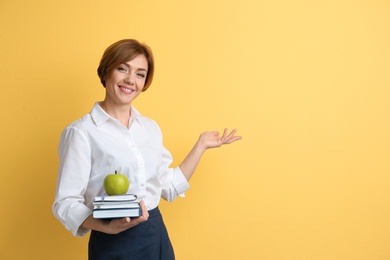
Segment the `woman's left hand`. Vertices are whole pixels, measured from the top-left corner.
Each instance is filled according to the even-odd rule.
[[[222,136],[220,136],[218,131],[214,131],[206,132],[202,133],[199,138],[195,145],[190,152],[179,166],[188,182],[193,174],[203,154],[207,149],[219,147],[225,144],[229,144],[241,139],[241,136],[234,136],[237,131],[236,128],[228,134],[228,130],[229,129],[225,128]]]
[[[222,136],[220,136],[218,131],[214,131],[206,132],[202,133],[199,138],[199,143],[206,149],[219,147],[225,144],[229,144],[241,139],[242,139],[242,136],[234,136],[237,131],[237,129],[233,129],[228,135],[228,130],[229,129],[225,128]]]

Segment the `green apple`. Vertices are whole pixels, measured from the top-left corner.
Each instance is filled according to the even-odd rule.
[[[118,174],[116,170],[114,174],[109,174],[105,177],[104,182],[104,188],[107,194],[111,196],[112,195],[117,195],[126,194],[129,188],[130,184],[129,180],[126,176],[122,174]]]

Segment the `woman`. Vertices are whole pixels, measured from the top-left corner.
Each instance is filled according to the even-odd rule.
[[[154,69],[153,55],[149,47],[134,40],[128,39],[119,41],[108,47],[104,53],[98,68],[98,75],[106,91],[103,102],[96,102],[90,113],[65,128],[61,136],[59,147],[60,161],[55,201],[53,205],[53,214],[75,235],[82,236],[91,230],[89,245],[89,259],[174,259],[174,253],[158,207],[160,197],[172,202],[178,196],[182,196],[189,187],[188,183],[203,153],[208,149],[231,143],[240,139],[240,136],[235,136],[236,129],[228,135],[226,128],[221,136],[216,132],[206,132],[201,135],[193,148],[181,164],[175,168],[169,167],[172,162],[171,154],[163,147],[162,134],[157,124],[152,120],[141,115],[132,105],[132,101],[142,92],[148,89],[153,79]],[[92,204],[95,196],[104,194],[103,181],[106,175],[115,171],[125,174],[129,179],[131,184],[128,193],[137,194],[141,201],[142,216],[138,218],[128,218],[114,219],[108,222],[92,218]]]

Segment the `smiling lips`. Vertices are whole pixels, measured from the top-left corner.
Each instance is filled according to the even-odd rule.
[[[123,86],[119,86],[119,88],[120,88],[122,92],[127,93],[131,93],[135,90],[133,90],[127,87]]]

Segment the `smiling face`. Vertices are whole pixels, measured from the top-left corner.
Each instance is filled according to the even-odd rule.
[[[104,52],[99,64],[97,71],[98,75],[103,86],[106,87],[106,83],[107,77],[115,68],[116,70],[118,64],[126,63],[132,60],[137,56],[142,55],[146,58],[147,62],[147,75],[144,86],[143,91],[147,90],[150,86],[153,80],[154,70],[154,61],[153,54],[149,46],[145,44],[141,43],[134,39],[124,39],[114,43],[107,48]]]
[[[105,80],[106,94],[105,103],[109,103],[113,105],[117,105],[121,106],[126,105],[130,105],[133,100],[141,93],[145,85],[148,69],[148,64],[147,60],[144,55],[138,55],[133,59],[124,63],[120,64],[113,69],[108,75]]]

